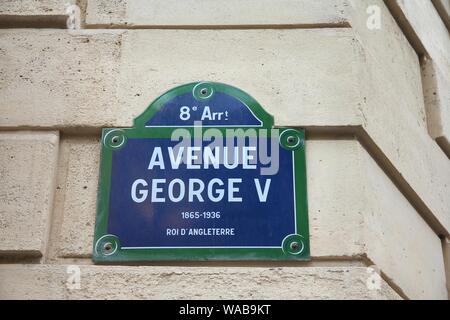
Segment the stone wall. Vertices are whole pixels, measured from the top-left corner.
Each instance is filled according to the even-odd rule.
[[[448,0],[322,0],[265,0],[261,1],[155,0],[2,0],[0,8],[0,298],[71,298],[224,298],[333,299],[447,299],[449,287],[450,191],[450,45]],[[218,81],[237,86],[255,97],[274,118],[277,125],[307,128],[306,148],[312,261],[308,262],[197,262],[149,263],[138,266],[97,266],[91,260],[99,166],[100,134],[102,127],[128,127],[153,99],[174,86],[198,80]],[[79,274],[80,285],[74,289],[70,281]]]

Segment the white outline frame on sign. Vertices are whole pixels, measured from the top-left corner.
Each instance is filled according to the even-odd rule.
[[[288,234],[283,240],[280,246],[219,246],[215,246],[211,247],[207,246],[194,246],[184,247],[178,246],[180,247],[121,247],[121,249],[125,250],[148,249],[215,249],[213,248],[222,249],[228,248],[247,249],[245,248],[252,249],[256,249],[260,248],[265,249],[279,249],[279,248],[283,249],[283,241],[292,234]],[[297,205],[296,200],[295,177],[295,154],[293,150],[292,153],[293,186],[294,213],[294,234],[297,234]],[[302,249],[298,254],[304,250]]]

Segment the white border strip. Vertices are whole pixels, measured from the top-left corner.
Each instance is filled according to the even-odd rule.
[[[232,247],[222,246],[209,247],[203,246],[205,247],[122,247],[121,249],[127,250],[144,249],[227,249],[231,248],[240,249],[248,249],[267,248],[278,249],[283,247],[273,246],[275,247],[269,246],[264,246],[266,247],[258,246],[230,246]]]
[[[292,156],[293,174],[293,184],[294,202],[294,220],[295,234],[298,234],[297,229],[297,210],[296,205],[297,207],[296,198],[296,190],[295,186],[296,186],[295,164],[295,153],[296,152],[292,151]]]

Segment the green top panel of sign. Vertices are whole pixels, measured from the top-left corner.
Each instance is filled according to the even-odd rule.
[[[191,83],[177,87],[167,92],[152,102],[145,112],[135,119],[135,128],[180,127],[192,127],[200,125],[204,127],[253,127],[270,128],[274,125],[273,117],[264,110],[257,101],[240,89],[220,83],[207,82]]]
[[[93,249],[94,262],[114,262],[164,260],[309,260],[309,232],[307,211],[304,131],[290,128],[274,128],[273,118],[250,96],[241,90],[221,83],[197,82],[177,87],[160,96],[135,120],[133,128],[103,128],[97,215]]]

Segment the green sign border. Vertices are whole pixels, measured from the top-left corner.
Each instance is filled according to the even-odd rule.
[[[129,138],[170,138],[173,131],[177,127],[145,127],[145,123],[157,113],[166,102],[179,95],[188,92],[193,92],[194,97],[199,100],[208,99],[216,92],[223,92],[235,97],[247,105],[257,118],[262,121],[262,127],[213,127],[225,135],[227,129],[255,129],[272,129],[274,125],[273,117],[265,111],[257,101],[240,89],[225,84],[212,82],[194,82],[174,88],[159,97],[139,116],[135,119],[133,128],[106,128],[102,130],[99,184],[97,199],[97,212],[93,248],[93,261],[97,263],[141,261],[171,261],[175,260],[198,261],[216,261],[273,260],[310,260],[309,230],[306,181],[305,142],[305,133],[303,129],[283,128],[274,128],[279,130],[280,144],[285,148],[292,151],[294,155],[295,187],[297,234],[286,236],[279,248],[183,248],[121,249],[120,244],[120,239],[107,233],[111,178],[112,156],[114,152],[124,146]],[[194,132],[198,127],[183,127],[193,136]],[[212,127],[201,127],[204,132]],[[270,137],[271,131],[269,130],[267,136]],[[204,89],[198,92],[198,88]]]

